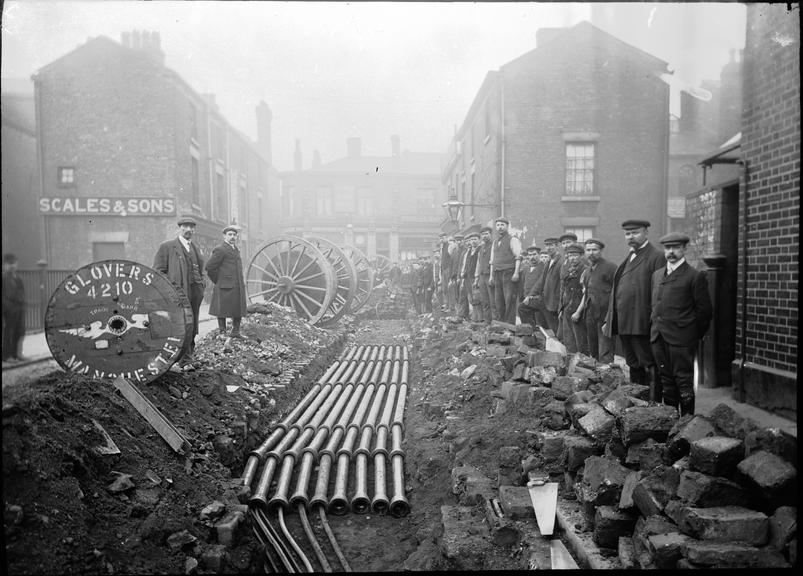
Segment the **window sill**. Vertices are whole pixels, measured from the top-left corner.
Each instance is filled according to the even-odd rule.
[[[560,197],[562,202],[599,202],[600,200],[600,195],[589,195],[585,196],[577,195],[564,195]]]

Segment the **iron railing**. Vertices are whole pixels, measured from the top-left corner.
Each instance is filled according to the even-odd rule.
[[[26,307],[25,320],[26,331],[30,332],[44,329],[44,316],[51,295],[68,276],[74,273],[74,270],[58,270],[45,269],[41,270],[18,270],[17,273],[24,283]]]

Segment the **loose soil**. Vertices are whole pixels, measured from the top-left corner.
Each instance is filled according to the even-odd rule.
[[[471,339],[479,328],[457,327],[436,316],[378,319],[374,307],[361,318],[348,317],[333,331],[312,327],[277,305],[248,315],[243,322],[244,341],[209,335],[198,341],[194,371],[170,372],[139,388],[188,439],[192,449],[178,455],[110,383],[58,371],[3,389],[3,442],[5,569],[6,574],[158,574],[211,573],[202,556],[217,542],[214,528],[199,513],[215,499],[233,505],[248,452],[261,443],[282,416],[290,411],[337,357],[351,345],[407,344],[410,355],[410,383],[404,433],[406,493],[412,512],[403,518],[370,514],[327,517],[353,571],[526,569],[528,554],[523,545],[495,548],[478,558],[455,561],[440,554],[441,505],[456,503],[450,471],[459,464],[472,464],[496,482],[501,447],[518,446],[526,455],[534,438],[532,419],[516,413],[497,414],[497,404],[490,392],[501,380],[498,362],[484,362],[484,350]],[[264,570],[261,545],[246,524],[226,552],[223,573],[252,573]],[[303,533],[297,514],[288,513],[288,526],[316,569],[320,570]],[[313,527],[336,572],[342,570],[325,537],[316,513],[310,515]],[[107,444],[95,421],[110,435],[121,454],[103,455],[95,449]],[[459,376],[467,366],[475,366],[473,376]]]

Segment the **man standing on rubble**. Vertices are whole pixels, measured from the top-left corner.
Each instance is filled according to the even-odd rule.
[[[492,245],[492,229],[487,226],[483,226],[480,231],[480,246],[478,252],[478,258],[475,273],[474,284],[477,290],[480,312],[480,320],[486,324],[490,324],[494,317],[493,312],[493,304],[494,300],[493,289],[489,282],[490,276],[490,256]]]
[[[559,316],[563,327],[561,341],[565,344],[567,351],[571,353],[578,352],[588,355],[587,339],[584,321],[581,317],[582,313],[575,315],[582,300],[582,287],[580,279],[586,268],[582,259],[584,252],[584,246],[578,243],[574,243],[565,248],[565,259],[561,269],[561,292],[559,308]]]
[[[645,220],[625,220],[622,225],[630,252],[616,270],[609,306],[603,331],[608,336],[618,335],[629,368],[630,382],[650,386],[650,400],[660,402],[662,398],[661,383],[656,373],[655,362],[650,342],[651,280],[654,272],[664,268],[666,260],[662,252],[651,244],[648,239],[649,222]]]
[[[687,235],[675,232],[662,237],[659,241],[663,246],[666,265],[652,274],[652,305],[650,338],[653,352],[658,365],[663,391],[663,400],[665,404],[679,408],[680,415],[694,414],[695,402],[694,379],[694,359],[700,341],[708,329],[713,312],[705,273],[697,270],[686,262],[685,253],[689,239]]]
[[[540,287],[535,296],[540,295],[540,301],[536,297],[536,304],[543,313],[546,320],[547,328],[552,331],[553,336],[557,335],[559,324],[558,312],[560,301],[560,280],[563,257],[561,252],[559,238],[549,237],[544,240],[545,246],[550,259],[539,283],[536,288]]]
[[[589,265],[581,277],[581,283],[583,287],[583,299],[575,314],[581,322],[580,318],[584,313],[589,354],[601,363],[610,364],[614,362],[614,350],[612,340],[601,331],[607,314],[613,281],[617,266],[603,257],[602,252],[605,246],[602,241],[594,238],[590,238],[585,241],[585,255]]]
[[[458,302],[458,316],[464,320],[472,319],[472,313],[476,305],[473,295],[473,285],[479,250],[479,232],[473,231],[466,235],[467,248],[463,256],[459,275],[460,289],[460,296]]]
[[[521,302],[518,307],[518,313],[522,323],[528,323],[534,328],[543,325],[543,316],[538,306],[537,298],[535,297],[536,287],[543,274],[545,268],[540,259],[540,247],[532,245],[527,250],[528,264],[524,267],[522,285],[523,283],[523,297]]]
[[[200,307],[204,297],[205,283],[203,276],[204,262],[201,252],[196,243],[192,241],[196,227],[196,220],[189,216],[182,216],[178,221],[179,232],[176,238],[164,242],[160,245],[154,258],[153,268],[166,275],[171,282],[182,289],[189,300],[193,315],[193,326],[192,335],[185,340],[183,352],[179,362],[185,364],[191,361],[194,353],[195,345],[195,338],[198,333]]]
[[[223,242],[214,248],[206,267],[207,274],[214,284],[214,288],[209,311],[210,315],[217,316],[220,333],[225,335],[227,327],[227,318],[232,318],[232,329],[230,334],[231,338],[243,338],[240,331],[241,319],[246,313],[246,296],[242,262],[239,249],[236,244],[239,236],[240,227],[236,225],[228,225],[223,230]]]
[[[509,324],[515,324],[517,309],[518,286],[521,261],[521,244],[518,238],[509,234],[509,220],[505,217],[500,216],[495,220],[495,225],[498,236],[492,245],[490,261],[490,275],[489,284],[494,287],[495,303],[498,319]]]

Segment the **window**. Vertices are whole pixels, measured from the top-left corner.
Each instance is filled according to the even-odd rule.
[[[225,185],[224,174],[215,171],[215,188],[216,210],[216,216],[217,220],[227,222],[228,220],[228,202],[227,193]]]
[[[578,196],[591,196],[595,194],[594,185],[594,168],[595,144],[591,143],[566,143],[566,194]]]
[[[240,180],[239,184],[238,205],[238,220],[241,225],[247,224],[246,219],[247,207],[246,184],[245,180]]]
[[[200,175],[199,164],[197,158],[191,156],[191,202],[195,205],[200,205]]]
[[[577,242],[582,243],[589,238],[593,238],[595,229],[592,227],[564,227],[564,233],[574,233],[577,237]]]
[[[416,191],[416,213],[422,215],[432,214],[436,208],[435,204],[436,192],[435,188],[418,188]]]
[[[354,213],[356,201],[354,188],[351,186],[343,186],[336,188],[334,196],[334,212],[340,214],[349,214]]]
[[[75,187],[75,171],[74,167],[58,167],[58,185],[62,187]]]
[[[197,141],[198,137],[198,127],[197,118],[198,112],[196,107],[191,101],[189,104],[189,119],[190,137]]]
[[[373,189],[369,187],[360,187],[357,191],[357,214],[361,216],[373,216],[374,214]]]
[[[315,216],[328,216],[333,214],[333,193],[330,187],[318,187],[315,192]]]

